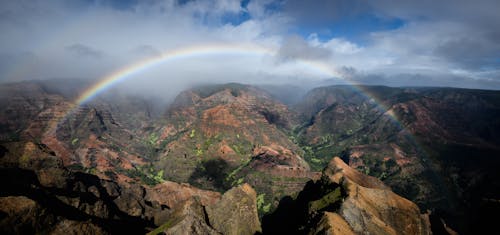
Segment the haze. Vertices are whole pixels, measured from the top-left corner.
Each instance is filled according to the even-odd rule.
[[[342,0],[322,1],[277,1],[261,0],[239,1],[222,0],[218,1],[133,1],[106,0],[100,1],[24,1],[16,0],[0,2],[0,81],[5,82],[39,79],[101,79],[114,72],[138,62],[176,49],[210,45],[248,45],[266,49],[271,54],[212,54],[173,60],[133,75],[121,85],[137,90],[163,93],[180,89],[196,83],[237,82],[256,84],[292,84],[301,85],[353,83],[399,86],[444,86],[493,89],[500,89],[500,13],[500,2],[492,0],[468,1],[463,0],[419,1],[347,1]]]

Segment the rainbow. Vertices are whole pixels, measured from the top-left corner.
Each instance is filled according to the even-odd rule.
[[[70,117],[72,113],[76,112],[78,108],[100,93],[108,89],[114,85],[146,70],[163,63],[180,59],[189,58],[206,55],[234,54],[241,55],[274,55],[273,51],[265,48],[253,46],[232,46],[212,45],[210,46],[204,46],[190,47],[174,50],[146,60],[133,64],[115,72],[103,78],[98,82],[88,88],[77,98],[75,102],[68,104],[67,111],[61,116],[51,121],[47,130],[46,134],[55,136],[59,125]],[[351,87],[365,96],[373,100],[377,109],[381,110],[384,116],[388,117],[390,121],[399,126],[404,133],[407,139],[416,149],[420,154],[420,156],[428,159],[428,154],[426,150],[422,148],[415,136],[408,132],[397,116],[382,101],[378,99],[376,95],[371,93],[366,87],[345,79],[344,80],[350,83]],[[298,61],[303,65],[307,66],[314,71],[323,73],[330,78],[338,75],[329,65],[316,61]]]
[[[229,55],[256,56],[271,56],[276,55],[274,51],[270,49],[253,45],[202,45],[177,49],[161,54],[158,56],[134,63],[110,74],[102,78],[79,95],[77,99],[66,108],[67,112],[51,123],[47,131],[51,134],[55,136],[59,124],[65,120],[81,106],[88,102],[96,96],[113,86],[131,77],[161,64],[182,59],[186,59],[204,56]],[[406,130],[392,110],[388,107],[364,86],[347,79],[342,79],[350,84],[352,88],[368,98],[373,100],[379,110],[394,123],[398,125],[417,149],[420,152],[427,156],[426,151],[422,149],[415,137]],[[319,73],[328,78],[341,77],[331,66],[323,62],[318,61],[298,60],[297,63],[312,71]]]
[[[273,51],[266,48],[253,45],[228,45],[214,44],[212,45],[206,45],[186,47],[170,51],[162,54],[156,57],[151,58],[132,64],[110,74],[111,75],[106,76],[86,90],[76,99],[76,104],[81,105],[87,102],[97,95],[116,84],[144,71],[164,63],[170,62],[182,59],[187,59],[197,57],[215,55],[222,55],[226,54],[231,55],[272,55]]]
[[[251,44],[207,44],[180,48],[166,52],[154,57],[131,64],[120,69],[102,78],[96,83],[92,85],[81,93],[62,118],[56,122],[56,125],[50,128],[53,132],[57,128],[57,124],[64,120],[80,106],[88,102],[101,93],[107,90],[111,87],[132,77],[150,69],[165,63],[172,62],[183,59],[187,59],[205,56],[228,55],[255,56],[275,56],[275,51],[271,49]],[[315,72],[323,75],[328,78],[335,77],[340,77],[331,66],[324,62],[308,60],[297,60],[298,63]],[[374,100],[378,108],[382,110],[394,121],[399,125],[401,125],[396,116],[387,110],[389,110],[377,97],[371,94],[364,87],[350,81],[352,87],[364,95]]]

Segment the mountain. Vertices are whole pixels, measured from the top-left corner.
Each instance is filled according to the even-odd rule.
[[[234,83],[193,87],[180,93],[170,104],[158,98],[129,94],[125,90],[113,89],[79,106],[73,103],[77,94],[90,85],[86,82],[41,81],[0,84],[0,162],[3,190],[0,196],[0,223],[3,233],[52,233],[83,232],[104,234],[121,232],[183,234],[230,234],[277,233],[314,234],[326,232],[359,233],[366,230],[376,234],[399,233],[421,234],[458,232],[463,233],[490,232],[494,225],[495,211],[499,208],[500,176],[496,168],[500,162],[500,92],[449,88],[395,88],[379,86],[331,86],[312,89],[303,98],[290,96],[286,91],[292,89],[297,95],[302,93],[301,88],[285,86],[253,86]]]
[[[303,125],[294,131],[302,146],[307,150],[305,160],[318,163],[312,167],[323,167],[332,154],[341,156],[354,168],[381,179],[397,193],[415,201],[421,208],[432,210],[448,223],[461,231],[472,231],[479,224],[487,226],[491,222],[489,208],[499,207],[490,198],[496,198],[500,190],[499,184],[490,180],[500,178],[496,167],[499,163],[500,141],[498,134],[500,130],[500,92],[492,91],[446,88],[395,88],[371,86],[366,87],[333,86],[314,89],[295,107],[302,116]]]
[[[296,121],[295,113],[289,111],[287,106],[273,98],[270,94],[263,90],[252,86],[237,84],[227,84],[199,87],[181,92],[165,113],[164,119],[157,123],[158,128],[152,135],[159,152],[153,164],[156,169],[163,172],[165,179],[181,182],[188,182],[195,186],[210,190],[223,191],[232,186],[247,182],[256,188],[262,201],[260,209],[267,211],[276,206],[282,196],[297,193],[305,184],[309,180],[315,177],[319,174],[311,172],[308,163],[300,156],[301,150],[289,137],[288,133]]]

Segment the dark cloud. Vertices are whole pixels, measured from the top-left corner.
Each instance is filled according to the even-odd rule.
[[[448,21],[461,22],[469,24],[480,25],[487,27],[493,27],[500,18],[498,11],[500,3],[496,0],[477,0],[473,1],[465,0],[441,0],[437,1],[433,0],[424,0],[416,1],[404,0],[400,1],[382,0],[377,0],[375,1],[370,1],[371,5],[376,13],[390,17],[396,17],[411,20],[420,20],[439,21],[443,20]]]
[[[358,84],[375,85],[382,85],[398,87],[427,87],[431,86],[448,87],[473,88],[476,89],[500,89],[500,80],[497,74],[497,79],[471,79],[470,77],[450,74],[431,74],[409,73],[392,74],[376,73],[363,74],[357,73],[350,78],[350,81]]]
[[[455,63],[464,68],[480,69],[500,66],[500,41],[494,41],[490,40],[486,37],[477,36],[473,37],[452,38],[438,45],[435,51],[436,54],[443,57],[451,62]]]
[[[103,57],[103,52],[100,51],[92,48],[83,44],[77,43],[66,47],[66,50],[74,55],[78,57],[86,58],[99,59]]]
[[[363,1],[359,0],[320,0],[314,1],[292,0],[284,1],[283,8],[284,12],[296,20],[296,23],[303,24],[308,26],[315,25],[322,25],[324,26],[341,19],[358,16],[369,11],[370,6]]]
[[[372,14],[381,17],[399,18],[412,21],[415,20],[447,20],[480,24],[489,27],[494,27],[500,18],[498,11],[500,3],[496,0],[477,0],[473,1],[467,0],[422,0],[418,1],[408,0],[392,1],[394,0],[373,0],[369,1],[355,0],[318,0],[314,1],[292,0],[284,1],[282,6],[284,13],[295,19],[299,23],[329,24],[335,21],[367,14]]]
[[[280,48],[277,54],[279,60],[285,61],[299,59],[304,59],[317,60],[326,59],[331,55],[331,51],[327,49],[313,46],[309,45],[303,38],[295,35],[296,36],[291,36],[285,39]]]
[[[500,14],[497,13],[500,8],[500,2],[495,0],[479,0],[475,1],[461,0],[449,0],[433,1],[429,0],[417,1],[398,1],[380,0],[372,6],[379,14],[391,17],[395,17],[404,18],[416,23],[421,22],[433,23],[446,22],[453,24],[460,30],[452,33],[446,37],[446,35],[440,40],[435,41],[436,46],[435,51],[436,55],[465,68],[477,69],[494,66],[499,67],[498,59],[500,54],[500,27],[497,26],[500,21]],[[440,30],[447,31],[447,27]],[[427,32],[433,34],[437,32]]]
[[[358,73],[357,69],[351,66],[341,66],[341,67],[337,69],[337,71],[341,76],[345,78],[350,79],[356,76]]]

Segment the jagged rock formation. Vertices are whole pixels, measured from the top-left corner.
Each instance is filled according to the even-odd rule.
[[[282,201],[276,212],[264,218],[264,233],[273,234],[281,231],[290,234],[432,234],[428,215],[421,214],[417,205],[393,192],[379,180],[373,177],[365,175],[351,168],[337,157],[332,160],[324,171],[320,180],[308,184],[295,200]]]
[[[317,225],[313,228],[311,230],[308,234],[313,235],[326,234],[331,235],[352,235],[356,234],[349,225],[339,214],[330,212],[324,212],[324,213]]]
[[[157,234],[161,232],[168,234],[226,234],[233,235],[246,234],[250,235],[261,231],[261,228],[257,212],[256,197],[256,192],[247,184],[235,187],[223,194],[221,199],[213,204],[204,207],[196,197],[189,200],[176,208],[167,222],[149,234]]]
[[[261,231],[260,221],[257,214],[256,193],[249,184],[244,184],[228,191],[223,195],[220,201],[207,207],[207,213],[210,223],[215,229],[223,234],[233,235],[244,234],[254,234]]]
[[[0,227],[2,234],[32,233],[39,232],[58,234],[69,233],[113,234],[118,233],[144,233],[158,226],[169,234],[241,234],[253,234],[261,230],[258,218],[255,191],[247,184],[231,189],[222,196],[218,193],[195,188],[191,186],[167,181],[153,187],[123,182],[117,182],[101,179],[94,175],[80,172],[71,172],[64,168],[60,159],[44,151],[43,146],[28,142],[23,150],[23,159],[17,159],[16,146],[7,146],[5,155],[0,159],[2,167],[0,172],[2,192],[0,194],[0,212],[4,215],[0,220]]]
[[[393,192],[379,180],[373,177],[365,175],[351,168],[347,165],[339,158],[335,157],[323,173],[329,177],[330,181],[340,184],[346,191],[347,196],[340,207],[338,213],[350,226],[354,232],[359,233],[368,232],[371,234],[431,234],[429,218],[425,215],[421,215],[418,207],[412,202],[398,195]],[[334,224],[330,225],[335,228]]]

